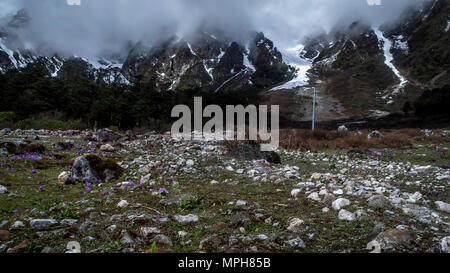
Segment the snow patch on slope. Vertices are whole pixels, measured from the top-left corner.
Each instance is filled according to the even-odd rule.
[[[11,62],[16,69],[19,67],[17,60],[14,57],[14,52],[5,45],[2,38],[0,38],[0,49],[5,52],[8,56]]]
[[[295,89],[304,86],[308,85],[309,77],[307,72],[311,69],[312,65],[312,60],[301,58],[300,55],[304,48],[304,45],[300,45],[280,51],[282,52],[284,62],[289,65],[294,67],[296,70],[295,77],[290,81],[281,85],[271,89],[271,91],[275,91],[285,89]]]
[[[391,54],[392,42],[387,38],[383,35],[382,31],[378,28],[374,28],[374,31],[377,36],[379,41],[384,43],[383,44],[383,50],[385,58],[385,64],[389,67],[390,67],[393,72],[398,78],[400,82],[394,89],[391,94],[386,94],[381,98],[385,99],[389,99],[388,104],[392,104],[394,101],[392,100],[392,96],[396,95],[404,88],[408,81],[403,77],[399,71],[395,66],[393,63],[393,55]]]

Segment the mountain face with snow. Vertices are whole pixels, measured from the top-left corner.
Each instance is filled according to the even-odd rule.
[[[346,28],[309,38],[303,47],[303,53],[298,57],[312,60],[310,74],[326,82],[326,89],[329,94],[339,99],[343,106],[355,113],[374,108],[381,110],[394,111],[400,110],[405,102],[412,101],[423,93],[424,89],[441,87],[450,81],[448,70],[450,65],[448,45],[450,44],[448,28],[449,16],[449,0],[436,0],[428,3],[422,10],[417,11],[407,10],[395,24],[376,26],[371,26],[356,22]]]
[[[240,89],[248,87],[265,88],[289,79],[292,69],[283,62],[283,57],[271,41],[261,33],[254,34],[246,44],[241,44],[226,37],[201,31],[196,37],[184,38],[174,37],[157,45],[150,47],[139,44],[133,48],[123,66],[124,75],[132,82],[146,84],[159,91],[170,90],[190,90],[195,89],[215,91]]]
[[[11,70],[21,70],[29,64],[39,62],[46,67],[50,76],[63,78],[74,77],[82,77],[101,84],[140,84],[158,91],[193,90],[200,90],[217,92],[222,90],[238,90],[246,88],[255,88],[264,89],[292,78],[294,70],[284,62],[282,54],[278,51],[273,42],[260,33],[255,33],[249,36],[246,42],[237,42],[220,32],[210,33],[203,31],[192,37],[173,37],[154,45],[139,43],[132,47],[130,52],[125,53],[123,58],[104,58],[100,60],[94,60],[76,56],[69,56],[61,57],[56,54],[50,57],[43,55],[36,51],[21,49],[14,49],[15,37],[4,30],[0,36],[0,72],[5,72]],[[26,24],[27,20],[26,12],[20,11],[7,27],[20,30],[21,25]]]
[[[42,63],[47,70],[50,77],[68,78],[82,77],[100,84],[138,84],[159,92],[193,90],[216,92],[251,89],[272,91],[299,90],[315,86],[321,88],[325,85],[326,94],[338,100],[351,115],[364,115],[368,110],[397,111],[408,101],[412,101],[427,89],[443,86],[450,81],[449,76],[449,0],[438,0],[430,2],[419,11],[408,10],[394,24],[377,26],[366,25],[360,22],[306,39],[289,48],[280,48],[262,33],[253,33],[242,41],[236,41],[219,31],[201,30],[188,37],[172,37],[154,44],[136,43],[118,57],[89,58],[57,54],[49,55],[30,49],[25,45],[17,47],[13,29],[17,32],[27,21],[26,12],[20,11],[4,29],[0,29],[0,73],[22,69],[32,63]]]

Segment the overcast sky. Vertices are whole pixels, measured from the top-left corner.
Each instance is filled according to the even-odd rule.
[[[361,20],[371,24],[378,24],[395,19],[406,7],[418,5],[426,0],[0,0],[0,18],[12,14],[21,8],[26,8],[31,18],[31,23],[26,31],[21,30],[22,40],[30,46],[50,45],[56,50],[87,57],[93,57],[104,51],[112,52],[119,49],[128,41],[151,40],[162,35],[160,33],[184,35],[195,30],[202,25],[207,24],[224,29],[232,35],[237,35],[253,30],[262,31],[281,47],[291,46],[294,41],[324,30],[328,31],[339,23]]]

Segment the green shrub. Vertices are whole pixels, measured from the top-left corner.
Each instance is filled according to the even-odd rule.
[[[82,129],[85,127],[82,121],[80,120],[73,120],[65,121],[49,119],[34,119],[30,118],[28,119],[22,120],[18,122],[17,122],[16,126],[21,129],[25,130],[34,129],[44,129],[55,130],[59,129],[61,130],[78,129]]]
[[[13,112],[0,112],[0,125],[1,123],[12,122],[15,115],[15,113]]]
[[[425,91],[422,96],[417,99],[414,104],[416,111],[416,115],[421,117],[432,116],[450,116],[448,109],[450,105],[450,85],[447,85],[442,88],[430,90]]]

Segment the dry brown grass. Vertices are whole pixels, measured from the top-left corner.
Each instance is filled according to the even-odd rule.
[[[427,143],[436,143],[449,142],[449,138],[437,137],[426,137],[420,130],[416,129],[384,130],[380,132],[385,136],[380,139],[368,139],[367,136],[370,132],[369,130],[363,130],[359,132],[341,132],[318,129],[314,132],[301,129],[303,130],[284,130],[280,131],[280,144],[282,148],[291,149],[307,150],[315,152],[321,149],[325,149],[380,148],[402,148],[411,146],[414,143],[420,142]]]

